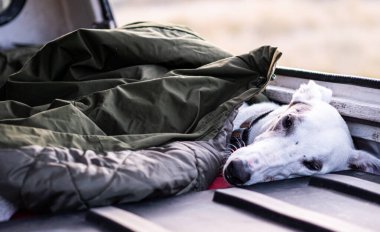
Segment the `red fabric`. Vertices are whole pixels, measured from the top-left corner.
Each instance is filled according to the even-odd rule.
[[[22,219],[31,217],[35,216],[35,214],[31,212],[27,211],[20,211],[18,212],[17,212],[12,216],[10,220],[18,219]]]
[[[216,189],[220,189],[232,187],[228,182],[226,182],[222,176],[218,176],[211,184],[208,188],[209,190]]]

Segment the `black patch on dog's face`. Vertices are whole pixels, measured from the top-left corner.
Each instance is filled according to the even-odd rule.
[[[292,102],[288,107],[288,109],[282,114],[278,116],[277,120],[274,121],[271,126],[269,130],[283,135],[288,136],[293,134],[298,124],[301,124],[303,120],[304,115],[307,111],[311,110],[311,106],[309,104],[301,102]]]

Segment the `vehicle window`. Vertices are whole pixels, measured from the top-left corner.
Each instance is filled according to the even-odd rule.
[[[19,14],[23,7],[25,3],[25,0],[0,0],[0,26],[5,24],[11,21]]]
[[[302,1],[288,0],[188,0],[110,0],[118,26],[135,21],[147,21],[166,22],[185,25],[193,29],[206,39],[234,54],[241,54],[262,45],[270,45],[279,47],[284,54],[278,65],[336,73],[358,75],[373,77],[380,77],[380,18],[378,12],[380,8],[380,1],[366,0],[347,0],[325,1],[306,0]]]
[[[5,11],[9,6],[11,2],[11,0],[0,0],[0,13]]]

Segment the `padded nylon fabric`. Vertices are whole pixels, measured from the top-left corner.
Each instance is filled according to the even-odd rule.
[[[183,27],[150,23],[136,23],[114,30],[98,30],[82,29],[63,36],[43,46],[18,71],[11,75],[2,73],[3,84],[1,88],[0,117],[0,195],[18,206],[37,211],[77,210],[97,206],[139,201],[144,199],[178,194],[206,189],[217,174],[223,162],[237,106],[261,92],[269,82],[281,53],[275,48],[268,46],[262,47],[240,56],[233,56],[201,38],[189,29]]]

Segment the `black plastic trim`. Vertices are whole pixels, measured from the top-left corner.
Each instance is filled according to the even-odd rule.
[[[106,28],[110,29],[115,28],[117,27],[112,11],[112,9],[108,0],[99,0],[100,6],[101,6],[102,14],[105,24],[108,24],[103,26],[107,27]]]
[[[376,183],[380,185],[380,176],[370,173],[358,171],[348,170],[344,170],[346,171],[340,171],[335,174],[345,175],[353,177],[355,177],[372,182]]]
[[[6,8],[4,12],[0,13],[0,26],[5,24],[11,21],[20,13],[23,8],[25,4],[26,0],[12,0],[12,1],[8,7],[9,8]]]
[[[213,201],[238,208],[272,221],[276,223],[279,223],[292,228],[305,231],[362,231],[366,228],[361,228],[349,223],[332,217],[295,206],[257,192],[234,188],[229,189],[217,190],[214,194]]]
[[[342,193],[352,196],[375,203],[380,204],[380,184],[370,181],[366,178],[367,180],[361,179],[358,175],[355,177],[347,175],[331,174],[327,174],[323,175],[317,176],[312,176],[309,182],[310,187],[311,186],[333,190]]]
[[[361,76],[347,75],[336,74],[323,72],[314,71],[301,69],[285,67],[278,67],[275,71],[275,75],[280,75],[299,78],[320,81],[338,83],[344,84],[348,84],[371,88],[380,89],[380,79],[365,77]]]

